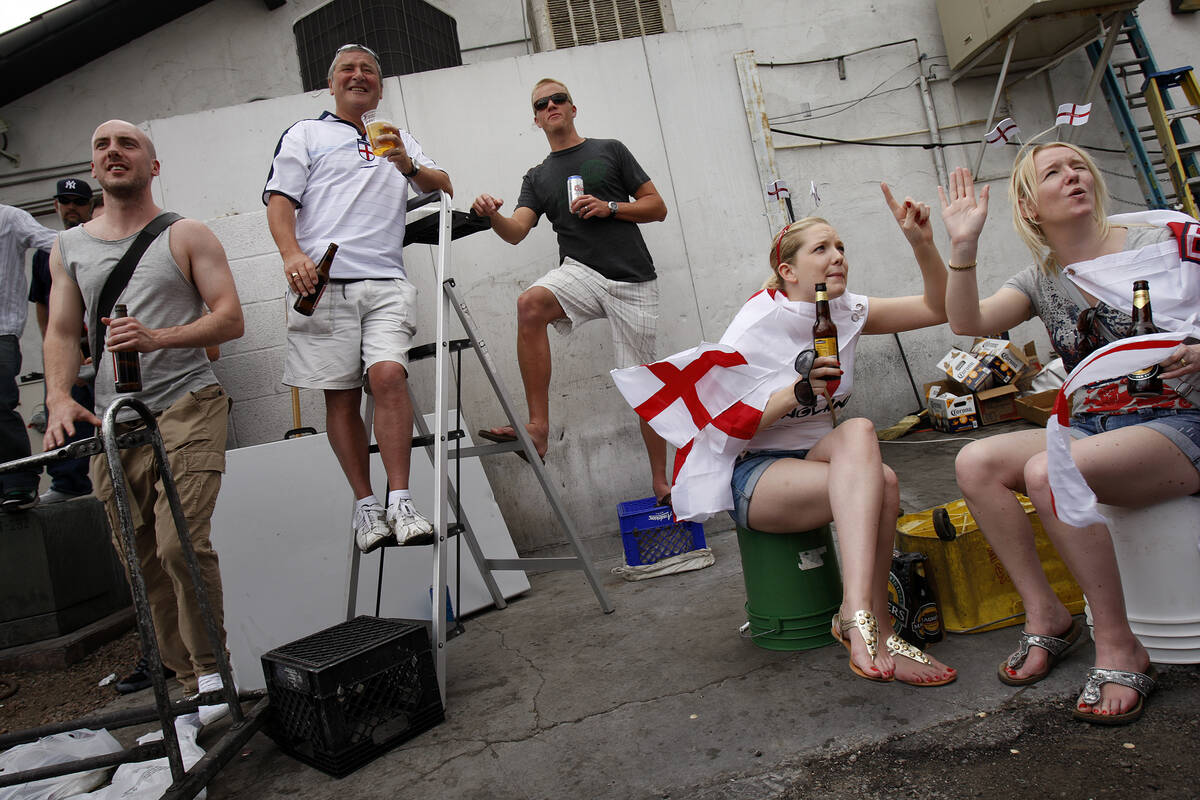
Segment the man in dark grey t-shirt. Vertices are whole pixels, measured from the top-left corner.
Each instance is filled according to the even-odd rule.
[[[654,361],[658,297],[657,281],[651,257],[637,224],[664,220],[667,206],[647,175],[626,147],[617,140],[586,139],[577,133],[574,122],[577,110],[564,83],[544,78],[536,84],[531,95],[535,124],[545,132],[551,151],[544,161],[527,172],[512,216],[498,212],[504,201],[484,193],[475,199],[472,210],[491,219],[492,229],[510,245],[521,242],[543,214],[549,219],[558,238],[561,263],[519,296],[517,353],[530,416],[526,428],[539,454],[544,458],[549,438],[549,386],[551,362],[547,325],[552,324],[565,336],[574,326],[593,319],[607,318],[612,328],[617,368]],[[655,499],[669,499],[665,442],[642,420],[641,430],[650,462]],[[480,432],[494,441],[511,441],[517,437],[510,426]],[[582,178],[582,195],[571,199],[568,194],[568,179],[575,176]]]

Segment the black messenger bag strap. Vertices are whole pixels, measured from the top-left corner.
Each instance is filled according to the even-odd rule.
[[[89,316],[89,331],[91,352],[94,364],[99,368],[99,359],[103,352],[106,327],[100,322],[101,318],[108,316],[120,295],[126,287],[138,263],[152,242],[168,227],[184,217],[174,212],[164,211],[148,223],[141,231],[109,275],[100,293],[98,301]]]

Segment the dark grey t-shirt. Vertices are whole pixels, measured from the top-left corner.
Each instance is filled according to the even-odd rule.
[[[549,219],[558,238],[560,259],[570,257],[595,270],[608,279],[626,282],[644,282],[656,278],[652,259],[636,223],[606,217],[582,219],[570,212],[567,191],[567,179],[574,174],[583,178],[584,192],[605,201],[628,202],[636,189],[651,180],[627,148],[618,140],[588,139],[575,147],[550,153],[542,163],[530,169],[524,177],[516,207],[525,207]]]

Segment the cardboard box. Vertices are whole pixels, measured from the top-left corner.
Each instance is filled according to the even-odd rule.
[[[1018,377],[1015,383],[1019,391],[1023,393],[1031,391],[1033,379],[1043,370],[1043,365],[1037,352],[1035,343],[1031,341],[1025,344],[1023,350],[1027,364],[1026,368]]]
[[[1020,418],[1016,406],[1018,392],[1015,386],[1005,385],[975,393],[976,406],[978,410],[980,425],[988,425]]]
[[[1024,354],[1013,342],[1003,339],[977,338],[972,347],[972,355],[976,356],[993,374],[996,381],[1001,384],[1013,384],[1027,367],[1027,362]]]
[[[938,430],[946,430],[946,427],[938,427],[937,415],[934,411],[932,399],[939,396],[973,397],[977,420],[977,424],[970,427],[977,427],[1020,418],[1016,405],[1018,392],[1014,386],[1009,385],[973,392],[957,382],[949,379],[927,383],[924,387],[927,407],[930,413],[931,424]],[[962,427],[957,427],[952,430],[969,429]]]
[[[1045,426],[1048,419],[1052,413],[1054,403],[1058,393],[1058,389],[1052,389],[1016,398],[1016,409],[1019,416],[1036,425]]]
[[[939,361],[938,366],[947,376],[961,384],[971,391],[976,391],[989,387],[993,380],[992,373],[979,359],[972,355],[953,347],[950,352]]]
[[[948,393],[943,393],[929,398],[929,413],[931,423],[934,429],[946,432],[954,432],[979,428],[979,417],[976,407],[974,394],[959,396]]]

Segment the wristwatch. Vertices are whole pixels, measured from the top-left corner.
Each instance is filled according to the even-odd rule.
[[[618,203],[615,201],[609,201],[607,205],[610,211],[610,216],[615,217],[618,211]]]
[[[416,159],[410,159],[412,164],[412,170],[408,172],[401,172],[402,176],[406,178],[411,178],[415,176],[419,173],[420,169],[420,164],[414,160]]]

